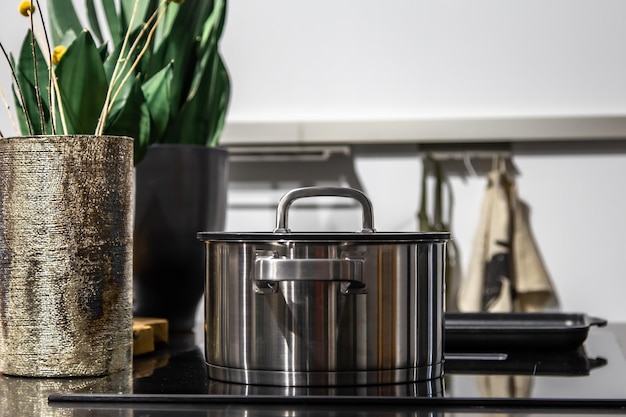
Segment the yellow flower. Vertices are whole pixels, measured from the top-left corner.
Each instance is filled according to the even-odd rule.
[[[19,4],[18,9],[20,14],[27,17],[31,15],[35,12],[36,8],[35,8],[34,4],[31,3],[31,1],[23,1]]]
[[[57,65],[60,61],[62,57],[65,53],[67,49],[65,46],[61,45],[58,46],[57,46],[53,49],[52,58],[52,64]]]

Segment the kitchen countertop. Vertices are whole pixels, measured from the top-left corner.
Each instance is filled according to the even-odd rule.
[[[445,378],[427,383],[373,387],[350,387],[341,389],[257,387],[208,381],[203,354],[201,329],[193,333],[175,336],[167,348],[135,359],[133,371],[96,379],[41,379],[0,376],[0,415],[41,416],[158,416],[162,415],[191,416],[266,416],[287,415],[291,416],[342,415],[376,416],[467,415],[502,413],[510,415],[558,414],[569,415],[573,413],[589,415],[626,414],[626,324],[610,324],[604,328],[591,329],[585,347],[591,366],[579,375],[573,375],[580,370],[561,374],[548,366],[548,359],[537,360],[532,375],[476,375],[450,362]],[[48,401],[49,394],[69,394],[71,401]],[[508,398],[499,391],[505,385],[515,391],[518,398]],[[588,395],[575,393],[581,384],[589,384]],[[561,368],[571,362],[566,355],[562,355]],[[491,394],[484,394],[484,388],[489,384],[502,384],[490,387]],[[540,393],[529,397],[523,391],[531,391]]]

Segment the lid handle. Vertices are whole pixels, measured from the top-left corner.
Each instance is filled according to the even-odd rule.
[[[373,211],[371,201],[360,191],[355,189],[342,187],[304,187],[291,190],[284,195],[279,201],[277,209],[276,226],[273,233],[290,233],[288,226],[288,209],[294,201],[301,198],[310,197],[328,196],[335,197],[345,197],[357,200],[361,205],[363,210],[362,225],[361,233],[371,233],[375,232],[373,225]]]

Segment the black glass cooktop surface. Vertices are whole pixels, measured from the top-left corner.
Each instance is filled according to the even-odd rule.
[[[200,336],[191,334],[180,338],[167,349],[135,359],[131,392],[88,391],[79,394],[59,392],[52,396],[52,407],[114,408],[132,406],[136,415],[143,415],[139,410],[162,410],[166,416],[176,409],[175,416],[202,410],[202,415],[264,415],[327,415],[331,410],[346,410],[347,414],[358,411],[358,415],[421,415],[424,409],[454,415],[479,412],[501,412],[529,414],[546,411],[553,415],[566,409],[565,416],[574,412],[588,415],[626,412],[626,361],[615,334],[608,328],[594,328],[580,349],[565,351],[446,353],[445,377],[421,383],[357,387],[273,387],[234,384],[211,380],[207,376]],[[332,415],[344,415],[336,411]]]
[[[422,383],[356,387],[277,387],[233,384],[209,379],[204,364],[202,345],[173,346],[171,350],[136,359],[133,392],[137,394],[207,394],[241,396],[250,395],[296,396],[375,396],[416,397],[423,396],[453,398],[457,397],[502,398],[572,398],[607,399],[626,398],[626,361],[614,334],[608,329],[592,329],[586,341],[579,349],[564,351],[503,352],[460,352],[446,353],[443,378]]]

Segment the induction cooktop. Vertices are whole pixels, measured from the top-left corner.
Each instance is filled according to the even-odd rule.
[[[507,398],[565,398],[580,399],[626,398],[626,361],[614,334],[606,329],[592,329],[585,343],[577,350],[561,351],[510,352],[445,352],[444,378],[419,383],[353,387],[280,387],[234,384],[209,379],[205,368],[202,346],[195,344],[188,349],[182,348],[173,352],[164,352],[135,360],[134,394],[207,394],[241,396],[248,395],[293,396],[390,396],[401,397],[405,396]]]
[[[82,402],[101,403],[142,403],[201,405],[212,407],[225,404],[236,407],[281,406],[310,408],[347,406],[363,408],[363,415],[368,415],[371,406],[409,407],[438,406],[480,407],[494,406],[501,410],[522,405],[551,409],[587,407],[621,412],[626,410],[626,361],[615,335],[608,328],[592,328],[584,344],[577,349],[568,351],[532,352],[457,352],[445,354],[444,377],[435,380],[417,383],[353,387],[277,387],[234,384],[208,379],[200,335],[189,336],[178,341],[167,349],[135,360],[131,393],[93,392],[66,395],[62,392],[51,396],[52,403]]]

